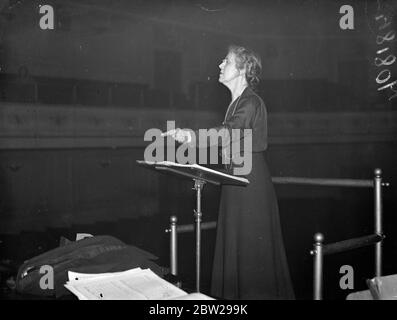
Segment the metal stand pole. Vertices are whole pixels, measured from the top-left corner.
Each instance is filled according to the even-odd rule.
[[[196,189],[196,210],[194,210],[196,234],[196,292],[200,292],[200,266],[201,246],[201,219],[202,215],[201,208],[201,192],[204,186],[205,182],[205,181],[197,179],[194,179],[195,182],[194,187],[195,191]]]
[[[313,299],[316,300],[322,300],[322,293],[323,271],[323,256],[322,245],[324,238],[324,236],[320,233],[315,233],[314,238],[315,242],[313,246],[313,250],[311,252],[312,255],[314,255],[313,265],[314,269],[313,288]]]
[[[375,218],[375,233],[379,235],[383,235],[382,224],[382,176],[381,178],[382,173],[381,169],[377,168],[374,172],[375,173],[374,182],[374,186]],[[382,241],[375,244],[375,276],[379,278],[382,274]]]

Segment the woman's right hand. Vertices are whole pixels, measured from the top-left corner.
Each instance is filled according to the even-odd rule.
[[[178,128],[167,131],[161,135],[164,136],[170,136],[174,139],[180,143],[190,142],[191,140],[191,136],[189,131]]]

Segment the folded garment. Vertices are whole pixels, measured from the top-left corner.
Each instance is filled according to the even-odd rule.
[[[17,292],[42,296],[52,296],[59,297],[70,292],[63,286],[67,279],[67,271],[73,271],[83,273],[99,273],[123,271],[138,267],[151,269],[153,272],[162,277],[168,273],[168,269],[161,267],[153,261],[159,259],[154,255],[146,251],[131,245],[128,245],[113,237],[104,235],[86,238],[75,242],[71,242],[61,247],[48,251],[25,262],[19,267],[16,283],[16,288]]]

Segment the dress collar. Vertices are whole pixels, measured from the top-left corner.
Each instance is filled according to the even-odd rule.
[[[230,115],[232,116],[237,108],[238,105],[241,99],[252,94],[253,93],[251,88],[248,85],[237,98],[231,103],[229,105],[225,114],[225,117],[223,123],[224,125],[229,116],[229,112],[231,111]]]

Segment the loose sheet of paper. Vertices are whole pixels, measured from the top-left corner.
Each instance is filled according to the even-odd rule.
[[[187,293],[161,278],[148,269],[143,270],[139,268],[123,272],[104,274],[89,275],[73,273],[69,274],[70,278],[65,287],[75,294],[80,300],[158,300],[171,299],[187,295]]]
[[[215,299],[204,294],[200,293],[192,293],[182,296],[171,299],[172,300],[215,300]]]

